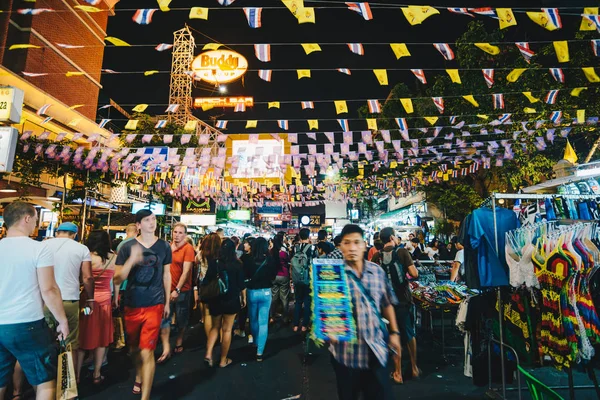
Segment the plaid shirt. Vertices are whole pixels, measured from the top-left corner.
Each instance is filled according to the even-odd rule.
[[[338,248],[337,248],[330,253],[320,258],[335,259],[343,259],[343,255],[340,249]]]
[[[388,357],[388,348],[384,338],[384,334],[381,328],[381,324],[376,315],[372,310],[372,306],[351,277],[346,277],[352,298],[354,316],[357,327],[357,339],[356,343],[340,342],[330,345],[330,351],[335,359],[344,366],[356,369],[369,369],[369,353],[373,352],[380,364],[386,366]],[[398,303],[391,286],[384,272],[377,264],[364,260],[363,276],[359,279],[364,287],[370,294],[380,311],[391,304]],[[358,278],[357,274],[350,266],[346,265],[345,270],[347,274],[353,274]]]

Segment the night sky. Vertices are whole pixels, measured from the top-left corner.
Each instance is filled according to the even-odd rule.
[[[267,83],[259,78],[256,71],[249,71],[243,80],[227,84],[228,95],[253,96],[257,105],[243,113],[234,113],[232,109],[195,110],[195,115],[208,123],[210,115],[230,121],[226,133],[245,132],[245,120],[259,119],[257,132],[280,132],[276,119],[290,119],[290,132],[308,132],[307,119],[319,119],[319,131],[340,131],[336,118],[350,118],[350,130],[366,130],[365,121],[351,121],[357,117],[356,110],[367,102],[350,100],[379,99],[382,104],[395,84],[404,82],[415,89],[419,84],[410,71],[388,71],[389,86],[380,86],[371,69],[382,68],[458,68],[457,61],[447,61],[431,46],[408,46],[412,56],[396,60],[388,43],[445,42],[452,44],[473,19],[467,16],[452,14],[444,10],[416,26],[409,25],[398,5],[392,2],[371,4],[373,20],[367,22],[358,14],[347,9],[342,1],[305,2],[305,6],[316,7],[316,24],[299,24],[287,9],[264,9],[262,15],[262,28],[254,29],[249,27],[242,7],[283,7],[280,1],[237,0],[229,7],[220,6],[216,0],[172,0],[168,14],[157,11],[150,25],[139,25],[132,21],[133,8],[158,8],[155,0],[122,1],[117,5],[116,16],[110,17],[107,33],[134,45],[153,44],[148,47],[106,47],[103,67],[118,71],[171,70],[171,51],[157,52],[153,47],[159,43],[173,43],[172,32],[182,28],[187,23],[193,30],[197,46],[196,55],[201,53],[202,45],[209,42],[220,42],[245,56],[249,63],[249,69],[312,69],[312,78],[298,80],[295,71],[273,72],[272,81]],[[519,25],[506,29],[506,41],[557,40],[572,36],[579,26],[582,7],[592,2],[565,1],[553,2],[503,0],[483,3],[478,1],[414,2],[410,4],[449,6],[480,7],[486,6],[517,7],[538,11],[540,7],[569,6],[575,9],[561,11],[564,29],[549,33],[513,8]],[[159,104],[145,111],[152,115],[164,113],[169,97],[169,73],[146,77],[140,74],[103,75],[100,104],[106,104],[110,97],[129,111],[137,103]],[[306,55],[301,46],[271,46],[271,63],[261,63],[254,55],[253,43],[319,43],[323,51]],[[208,21],[188,19],[189,10],[176,11],[177,7],[188,8],[193,6],[211,7]],[[197,84],[192,95],[199,97],[219,96],[208,84]],[[349,114],[336,115],[333,100],[348,100]],[[364,43],[365,56],[353,55],[344,43]],[[325,103],[315,103],[315,110],[302,110],[299,103],[304,100],[331,100]],[[490,17],[476,16],[492,30],[497,28],[498,22]],[[314,71],[320,68],[334,69],[347,66],[352,72],[351,77],[335,71]],[[294,102],[281,105],[281,109],[267,109],[267,101]],[[122,116],[111,110],[111,115],[117,126],[123,126]],[[107,110],[100,110],[97,118],[107,118]],[[393,8],[380,9],[376,4],[390,4]],[[432,83],[432,72],[426,72]],[[385,43],[372,46],[366,43]],[[369,70],[357,71],[358,67]]]

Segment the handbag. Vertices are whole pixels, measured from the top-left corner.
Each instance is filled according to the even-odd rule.
[[[113,319],[113,325],[114,329],[113,334],[113,340],[112,347],[115,349],[121,349],[126,346],[125,337],[123,318],[120,316],[114,316]]]
[[[200,300],[204,302],[218,297],[227,293],[229,285],[227,273],[226,272],[222,274],[219,270],[219,262],[217,259],[217,274],[215,278],[208,282],[204,282],[199,288],[199,296]]]
[[[57,375],[58,373],[56,399],[63,400],[72,399],[78,397],[78,392],[75,372],[72,349],[70,345],[65,345],[65,341],[60,341],[60,353],[58,359],[58,368]]]
[[[355,283],[359,289],[361,293],[367,300],[372,310],[376,317],[380,322],[380,328],[383,332],[384,340],[387,343],[389,339],[389,333],[387,327],[388,322],[381,314],[373,298],[363,285],[361,281],[355,275],[351,273],[345,274],[350,277]]]

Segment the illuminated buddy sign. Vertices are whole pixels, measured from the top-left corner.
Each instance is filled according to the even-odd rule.
[[[240,78],[245,74],[248,68],[248,62],[241,54],[228,50],[213,50],[201,54],[193,60],[191,67],[194,79],[216,84],[231,82]]]
[[[182,213],[187,214],[215,214],[215,202],[209,198],[204,199],[196,201],[196,200],[189,199],[182,202]]]
[[[11,87],[0,87],[0,122],[7,122],[20,123],[24,96],[24,92],[19,89]]]
[[[223,107],[234,108],[239,104],[243,104],[247,107],[253,107],[254,103],[253,101],[253,97],[210,97],[206,98],[195,98],[193,104],[195,108],[199,108],[208,106],[215,107]]]
[[[228,211],[227,217],[229,220],[246,221],[251,219],[251,215],[250,210],[232,210]]]

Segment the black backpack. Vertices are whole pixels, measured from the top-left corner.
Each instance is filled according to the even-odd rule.
[[[391,260],[387,263],[384,262],[384,252],[381,250],[381,267],[385,272],[399,301],[404,304],[412,302],[412,297],[408,280],[406,278],[406,267],[401,262],[398,256],[398,248],[393,248]]]

